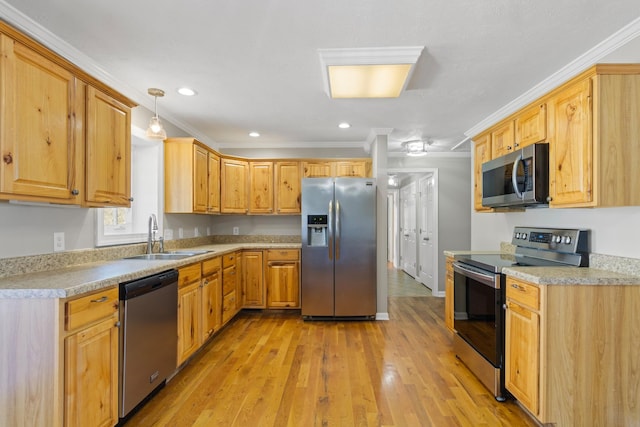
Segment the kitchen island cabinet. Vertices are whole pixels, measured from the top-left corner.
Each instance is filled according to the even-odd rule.
[[[637,391],[640,386],[637,363],[640,358],[640,348],[637,344],[640,327],[640,286],[620,284],[577,284],[540,285],[507,275],[506,284],[506,387],[534,417],[542,423],[552,423],[558,427],[584,425],[640,425],[640,408]]]

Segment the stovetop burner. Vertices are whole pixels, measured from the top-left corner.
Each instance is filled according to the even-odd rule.
[[[588,266],[588,231],[577,229],[560,229],[515,227],[511,243],[516,246],[515,254],[473,254],[455,257],[457,261],[496,273],[501,273],[503,268],[517,266]]]

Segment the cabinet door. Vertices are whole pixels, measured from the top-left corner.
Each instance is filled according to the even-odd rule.
[[[505,386],[525,407],[535,415],[539,413],[539,397],[540,355],[540,323],[538,314],[512,302],[508,302],[506,314],[505,365]]]
[[[483,189],[482,180],[482,164],[487,161],[491,160],[491,142],[490,135],[488,133],[478,137],[474,141],[474,209],[477,211],[489,211],[492,209],[482,206],[482,193]]]
[[[510,120],[491,131],[491,138],[492,158],[496,158],[513,151],[515,142],[514,122]]]
[[[115,425],[118,419],[118,339],[117,316],[113,316],[93,326],[87,328],[67,337],[65,341],[65,359],[64,363],[65,371],[64,397],[65,403],[65,426],[99,426],[110,427]]]
[[[220,275],[220,270],[203,277],[202,290],[202,328],[203,338],[202,342],[206,341],[214,332],[220,328],[222,321],[222,295]]]
[[[242,288],[242,303],[244,307],[261,308],[265,308],[264,291],[264,284],[263,275],[264,271],[263,264],[263,255],[262,251],[248,251],[243,253],[242,269],[243,273]]]
[[[247,185],[248,183],[248,163],[244,161],[222,158],[221,161],[221,213],[247,213],[248,207]]]
[[[130,206],[131,184],[131,115],[130,108],[90,86],[87,89],[86,146],[86,195],[85,200],[88,206]]]
[[[294,161],[289,162],[277,162],[275,174],[276,201],[275,206],[277,214],[299,214],[301,211],[301,187],[300,164]]]
[[[303,177],[330,177],[334,176],[333,169],[333,163],[329,161],[320,162],[308,161],[304,161],[302,164],[302,169]]]
[[[273,213],[273,162],[249,162],[249,175],[250,179],[249,188],[249,213],[264,214]]]
[[[367,177],[367,172],[366,161],[337,161],[335,164],[335,171],[336,177]]]
[[[208,155],[208,151],[204,148],[194,144],[193,149],[193,193],[193,212],[203,213],[207,212],[209,194],[208,189],[208,166],[209,160]]]
[[[220,157],[210,151],[208,154],[208,205],[207,211],[211,213],[220,212]]]
[[[529,108],[521,112],[515,119],[515,148],[520,149],[532,144],[539,142],[544,142],[546,138],[547,125],[546,114],[546,104],[543,103]]]
[[[200,321],[201,299],[201,294],[200,281],[194,283],[178,290],[178,355],[177,366],[181,365],[184,361],[198,349],[201,343]]]
[[[593,203],[593,160],[591,94],[592,88],[591,79],[586,79],[566,88],[550,100],[550,118],[552,131],[550,145],[550,157],[549,162],[551,206],[568,205],[587,206]]]
[[[300,308],[299,287],[299,263],[296,261],[269,261],[267,265],[267,308]]]
[[[75,113],[76,91],[81,85],[76,88],[76,80],[72,74],[5,35],[0,35],[0,147],[2,159],[0,163],[0,192],[40,198],[58,203],[80,203],[82,195],[79,196],[82,172],[81,168],[82,138],[80,134],[74,135],[76,127]],[[80,107],[84,101],[80,98]]]
[[[452,332],[454,329],[453,323],[454,303],[453,297],[454,279],[453,264],[454,260],[450,256],[446,260],[446,267],[445,290],[445,324]]]

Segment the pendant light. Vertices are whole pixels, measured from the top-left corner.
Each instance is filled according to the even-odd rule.
[[[167,135],[165,130],[159,118],[157,111],[157,97],[164,97],[164,91],[160,89],[156,88],[148,88],[148,94],[154,97],[154,115],[149,122],[149,126],[146,132],[146,137],[153,139],[166,139]]]
[[[405,150],[407,156],[416,157],[425,156],[427,153],[427,147],[430,143],[430,141],[416,140],[409,141],[405,141],[402,145]]]

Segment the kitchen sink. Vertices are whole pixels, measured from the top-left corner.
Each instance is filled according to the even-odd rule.
[[[162,253],[143,254],[124,258],[124,259],[137,260],[178,260],[186,258],[211,252],[214,251],[202,250],[196,250],[190,251],[187,250],[183,251],[174,251]]]

